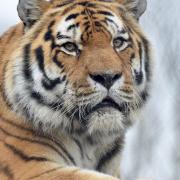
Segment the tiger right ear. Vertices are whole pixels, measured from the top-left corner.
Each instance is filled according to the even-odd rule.
[[[115,0],[118,2],[124,6],[125,6],[125,7],[129,12],[133,14],[136,19],[138,20],[140,17],[145,11],[147,7],[147,0]]]
[[[19,0],[19,3],[17,8],[18,12],[20,18],[28,28],[32,26],[34,23],[38,21],[47,9],[49,6],[50,4],[51,3],[45,0]]]

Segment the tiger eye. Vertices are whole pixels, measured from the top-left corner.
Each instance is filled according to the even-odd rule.
[[[125,40],[121,37],[119,37],[113,40],[113,45],[115,48],[119,48],[123,45],[124,41]]]
[[[78,50],[78,48],[76,44],[71,42],[68,42],[62,45],[67,51],[72,52],[77,52]]]

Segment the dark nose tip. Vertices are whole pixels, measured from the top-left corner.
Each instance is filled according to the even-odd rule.
[[[90,74],[90,77],[95,81],[99,83],[105,87],[109,90],[113,85],[115,82],[116,81],[121,78],[122,74],[121,73],[117,74],[111,74],[113,73],[109,74],[111,73],[107,74],[97,74],[93,75],[95,74]]]

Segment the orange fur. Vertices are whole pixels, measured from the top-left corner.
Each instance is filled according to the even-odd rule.
[[[62,158],[64,149],[59,146],[63,141],[65,149],[73,148],[77,150],[77,144],[71,143],[70,137],[62,133],[60,139],[56,136],[57,132],[50,134],[40,132],[35,128],[31,122],[27,121],[25,117],[14,112],[6,97],[7,90],[12,91],[14,86],[13,77],[13,69],[16,59],[23,58],[23,48],[26,44],[31,43],[31,55],[30,64],[35,64],[35,56],[34,51],[37,47],[42,46],[45,56],[45,67],[49,67],[53,66],[52,57],[55,53],[55,49],[51,55],[50,48],[50,42],[43,43],[44,34],[46,33],[48,24],[54,20],[55,22],[52,31],[53,36],[56,36],[56,30],[59,21],[63,18],[62,13],[65,14],[69,5],[61,8],[54,8],[61,3],[66,3],[67,1],[52,0],[50,5],[46,2],[45,4],[39,1],[38,7],[44,15],[41,20],[25,33],[23,24],[19,24],[13,27],[0,37],[0,43],[0,126],[0,179],[4,180],[7,179],[14,180],[37,179],[81,180],[116,180],[119,176],[119,167],[115,168],[113,175],[117,178],[97,172],[88,170],[84,170],[74,165],[67,166],[70,160],[66,157]],[[133,52],[138,58],[138,41],[142,43],[143,34],[139,28],[136,21],[130,14],[124,14],[125,9],[123,6],[123,0],[115,2],[110,6],[105,2],[97,2],[93,0],[89,2],[95,2],[100,5],[104,5],[99,9],[104,11],[107,7],[116,14],[121,17],[123,23],[127,29],[131,28],[130,36],[134,47],[125,49],[121,54],[116,53],[111,45],[111,34],[105,30],[101,31],[93,25],[94,22],[90,20],[92,24],[93,32],[92,37],[89,38],[85,31],[83,44],[84,48],[81,55],[78,59],[65,53],[58,54],[58,60],[60,59],[72,87],[76,90],[77,96],[91,94],[95,91],[90,86],[87,80],[89,74],[96,74],[108,71],[112,71],[116,73],[122,73],[125,80],[123,90],[133,93],[133,83],[131,71],[130,59]],[[74,23],[81,22],[80,27],[81,31],[84,31],[83,21],[83,17],[79,16]],[[82,11],[82,7],[73,8],[69,13],[78,13]],[[104,15],[97,15],[97,19],[103,20]],[[75,2],[84,2],[87,0],[75,0]],[[124,9],[119,12],[117,6]],[[56,66],[55,70],[62,73]],[[102,147],[109,147],[109,145]]]

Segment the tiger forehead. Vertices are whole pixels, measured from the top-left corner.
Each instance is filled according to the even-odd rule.
[[[71,38],[79,35],[81,34],[81,41],[85,41],[90,38],[93,34],[93,32],[102,31],[107,37],[111,37],[113,35],[111,34],[116,34],[123,31],[123,27],[124,27],[122,19],[115,14],[115,12],[110,9],[104,7],[100,5],[96,6],[96,4],[91,2],[91,3],[86,6],[79,4],[72,8],[68,8],[64,9],[65,13],[59,24],[59,25],[58,29],[60,34],[65,35],[69,34]]]
[[[84,2],[79,2],[78,4],[71,6],[63,11],[62,16],[63,14],[66,18],[66,21],[74,19],[75,21],[78,18],[82,18],[86,20],[88,18],[92,20],[97,20],[95,19],[101,20],[105,18],[112,17],[115,15],[115,10],[107,6],[103,6],[102,4],[98,4],[95,2],[90,2],[82,1]],[[87,2],[87,5],[83,5],[86,4]],[[67,15],[69,17],[66,17]],[[78,20],[83,20],[81,19],[80,19]]]
[[[87,6],[91,6],[93,4],[107,4],[108,6],[108,3],[115,4],[117,5],[117,2],[114,0],[60,0],[62,1],[56,0],[51,0],[51,2],[54,8],[55,7],[61,7],[71,5],[78,5]],[[118,3],[121,3],[122,0],[119,0]]]

